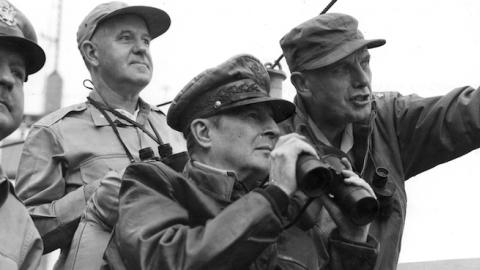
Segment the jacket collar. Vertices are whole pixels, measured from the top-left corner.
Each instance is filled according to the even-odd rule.
[[[139,98],[138,105],[138,113],[136,121],[137,122],[142,125],[146,123],[149,114],[152,109],[150,105]],[[92,105],[89,105],[94,108],[90,111],[93,122],[95,126],[108,126],[109,124],[102,113]],[[125,120],[116,116],[110,112],[107,111],[107,113],[110,117],[114,123],[124,126],[131,126],[132,124]],[[94,90],[92,90],[89,95],[90,98],[104,105],[106,105],[103,100],[98,93]]]
[[[363,174],[363,168],[367,159],[368,153],[372,146],[369,142],[371,139],[373,126],[376,119],[377,109],[376,95],[373,95],[372,110],[369,121],[366,123],[356,123],[351,125],[351,133],[352,141],[351,150],[348,155],[354,164],[352,164],[355,170]],[[294,102],[297,107],[296,113],[292,119],[293,131],[303,135],[310,139],[313,145],[317,147],[320,145],[329,145],[316,136],[312,129],[317,128],[313,121],[309,123],[304,105],[300,98],[296,95]]]
[[[308,115],[301,99],[296,95],[294,102],[297,108],[296,114],[293,120],[294,127],[296,132],[305,135],[309,137],[315,145],[321,144],[323,145],[332,146],[330,142],[319,128],[314,122]],[[353,132],[353,124],[348,124],[345,129],[342,138],[340,150],[347,153],[353,148],[354,141]]]
[[[247,190],[238,180],[235,172],[219,169],[197,161],[190,160],[187,164],[184,171],[188,178],[194,181],[197,186],[203,191],[216,198],[221,200],[230,202],[236,200],[247,192]]]

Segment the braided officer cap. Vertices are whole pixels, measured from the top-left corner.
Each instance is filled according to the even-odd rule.
[[[208,117],[229,109],[241,106],[258,103],[264,103],[272,108],[274,115],[274,120],[278,122],[283,120],[293,114],[295,107],[292,103],[282,99],[273,98],[269,96],[270,86],[270,80],[267,72],[265,68],[259,60],[250,55],[238,55],[230,59],[216,67],[209,69],[201,73],[191,80],[179,93],[172,102],[167,115],[167,123],[174,129],[181,132],[185,132],[190,124],[194,119]]]

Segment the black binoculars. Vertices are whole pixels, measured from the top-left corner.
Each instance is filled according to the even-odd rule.
[[[188,154],[185,152],[181,152],[173,154],[172,151],[172,147],[168,143],[162,144],[158,147],[158,152],[161,157],[156,157],[152,148],[148,147],[140,149],[139,154],[141,161],[147,161],[151,160],[156,161],[161,161],[174,170],[178,172],[182,172],[184,167],[188,160]]]
[[[301,154],[298,159],[296,167],[296,174],[298,186],[306,195],[312,198],[317,197],[322,193],[333,195],[333,200],[339,207],[344,214],[349,217],[352,222],[357,225],[365,225],[371,222],[377,215],[379,208],[378,201],[367,191],[360,187],[349,185],[344,183],[344,177],[341,171],[346,168],[341,161],[341,157],[346,157],[346,155],[336,149],[328,147],[323,150],[331,152],[320,156],[320,159],[310,154]]]

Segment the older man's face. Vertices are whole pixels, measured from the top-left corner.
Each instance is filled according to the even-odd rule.
[[[143,19],[135,15],[119,15],[108,20],[99,26],[92,39],[98,48],[99,74],[112,89],[120,88],[118,86],[137,88],[143,89],[150,81],[152,77],[153,66],[149,47],[151,39],[149,32]]]
[[[15,51],[9,48],[0,46],[0,139],[4,138],[14,131],[20,125],[23,116],[24,102],[24,97],[23,86],[26,76],[26,65],[23,57]]]
[[[220,116],[217,127],[211,130],[212,144],[212,151],[210,154],[222,163],[222,169],[235,171],[240,177],[245,176],[253,176],[257,180],[262,179],[268,175],[270,164],[270,154],[275,145],[279,135],[279,129],[272,117],[273,113],[269,107],[264,105],[254,104],[241,107]]]
[[[357,122],[362,122],[368,120],[371,112],[371,73],[369,65],[370,56],[367,49],[362,49],[349,56],[331,65],[324,68],[304,72],[306,80],[306,87],[311,93],[311,99],[304,101],[309,104],[310,114],[314,114],[317,121],[323,122],[329,125],[342,125]]]

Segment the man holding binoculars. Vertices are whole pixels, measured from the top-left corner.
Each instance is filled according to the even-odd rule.
[[[367,236],[369,224],[358,226],[351,222],[325,194],[319,194],[320,198],[337,222],[339,229],[330,235],[328,245],[324,246],[319,238],[322,227],[319,223],[303,231],[296,224],[289,226],[301,212],[296,211],[297,181],[297,159],[299,155],[317,156],[315,150],[298,133],[280,136],[276,122],[284,120],[294,112],[293,103],[268,96],[270,82],[266,70],[258,60],[248,55],[240,55],[200,74],[188,83],[173,101],[167,116],[167,122],[174,129],[183,132],[191,159],[187,164],[183,175],[177,173],[161,162],[154,161],[131,164],[125,171],[119,198],[119,219],[105,256],[111,269],[371,269],[376,262],[377,246],[375,239]],[[345,185],[359,187],[374,196],[368,184],[351,171],[349,163],[344,159],[340,161],[346,169],[341,171]]]
[[[297,91],[295,102],[297,109],[295,115],[280,125],[288,132],[296,132],[305,136],[316,148],[319,153],[325,146],[342,150],[352,162],[354,170],[373,187],[379,203],[379,213],[370,224],[369,233],[377,239],[380,247],[375,269],[384,270],[395,270],[397,266],[406,214],[407,197],[405,189],[405,181],[422,172],[472,151],[480,146],[480,119],[478,111],[480,100],[480,91],[471,87],[460,87],[443,96],[424,98],[414,95],[404,95],[394,92],[385,92],[373,93],[371,87],[372,74],[369,63],[370,59],[369,49],[381,46],[386,42],[382,39],[365,39],[358,29],[358,21],[348,14],[327,13],[308,20],[292,29],[281,39],[280,44],[291,73],[291,80]],[[321,210],[322,233],[327,237],[336,227],[326,210]],[[399,80],[409,79],[398,73]]]

